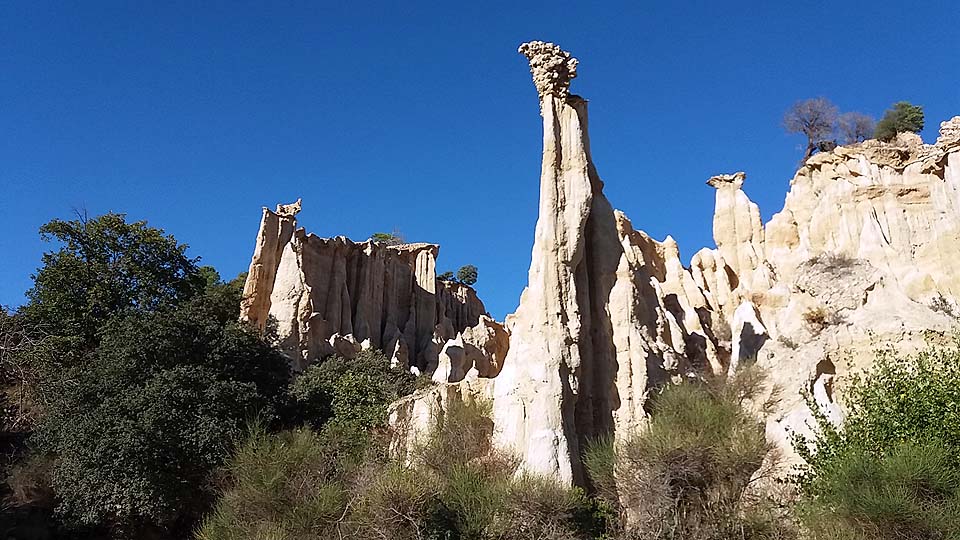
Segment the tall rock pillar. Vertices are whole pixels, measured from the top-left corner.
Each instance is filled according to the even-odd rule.
[[[586,128],[586,100],[568,94],[570,80],[576,76],[577,60],[552,43],[532,42],[521,46],[519,51],[529,59],[534,81],[538,89],[544,130],[539,212],[528,282],[515,315],[509,353],[494,388],[494,416],[499,444],[518,453],[527,471],[556,477],[568,483],[579,483],[583,475],[579,463],[579,441],[586,433],[578,423],[578,397],[591,394],[583,386],[591,365],[593,353],[590,341],[590,290],[587,264],[587,227],[599,182],[590,159]],[[585,398],[579,402],[581,409],[589,404]]]

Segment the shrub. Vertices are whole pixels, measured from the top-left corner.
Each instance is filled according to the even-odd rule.
[[[888,109],[881,120],[877,123],[873,138],[888,141],[894,139],[899,133],[910,132],[918,133],[924,128],[924,115],[922,107],[913,105],[905,101],[901,101],[894,104],[891,109]]]
[[[227,467],[231,485],[223,493],[213,513],[206,518],[196,536],[204,540],[221,540],[247,538],[291,539],[313,537],[334,537],[334,530],[341,525],[348,501],[344,481],[345,473],[357,465],[351,461],[344,462],[338,454],[336,437],[319,435],[308,428],[271,435],[256,424]]]
[[[130,534],[140,526],[159,526],[172,531],[190,527],[211,500],[208,477],[229,455],[229,442],[239,434],[247,418],[258,413],[270,418],[283,404],[288,368],[286,359],[250,330],[231,320],[235,314],[218,312],[215,303],[202,296],[179,308],[134,314],[112,322],[103,330],[99,347],[83,363],[70,367],[61,378],[48,381],[50,401],[35,440],[41,450],[56,455],[52,476],[58,500],[58,512],[72,522],[84,525],[109,525]]]
[[[355,359],[347,359],[337,355],[309,367],[291,383],[290,392],[297,409],[296,418],[313,426],[318,429],[332,419],[340,423],[353,423],[363,430],[382,426],[386,423],[387,406],[398,398],[413,392],[415,384],[415,377],[402,369],[391,367],[389,359],[381,352],[373,349],[360,352]]]
[[[358,538],[378,538],[388,540],[417,540],[429,538],[445,538],[444,531],[450,530],[439,496],[439,487],[434,477],[414,468],[397,464],[389,464],[385,467],[374,465],[365,467],[355,484],[356,502],[350,516],[350,526]]]
[[[828,326],[840,323],[838,314],[824,306],[816,306],[809,308],[803,312],[802,317],[810,330],[815,334],[819,333]]]
[[[881,455],[853,448],[835,455],[827,467],[822,468],[817,480],[807,486],[808,496],[816,496],[800,506],[800,516],[815,540],[873,540],[909,538],[924,539],[952,539],[960,529],[960,471],[951,452],[935,441],[918,444],[903,442],[893,444]]]
[[[954,305],[941,294],[931,300],[929,307],[934,311],[940,312],[952,318],[960,318],[960,316],[955,310]]]
[[[813,257],[804,262],[803,266],[822,273],[826,273],[835,276],[846,276],[857,264],[857,260],[843,253],[824,252]]]
[[[384,244],[389,246],[396,245],[400,245],[405,243],[405,240],[401,232],[395,230],[393,233],[378,232],[371,235],[370,240],[376,243]]]
[[[841,395],[847,414],[841,430],[813,407],[816,422],[814,439],[796,437],[795,446],[806,462],[797,477],[802,499],[801,516],[816,538],[886,539],[903,538],[954,538],[960,522],[960,416],[957,409],[960,398],[960,339],[949,346],[928,347],[912,356],[899,357],[889,350],[880,352],[870,372],[853,374]]]
[[[437,276],[438,280],[447,282],[451,282],[455,281],[454,274],[452,271],[445,271]]]
[[[593,538],[602,532],[602,512],[578,490],[566,488],[549,479],[515,475],[516,461],[492,449],[487,404],[452,401],[435,419],[427,438],[417,447],[412,465],[386,460],[383,441],[366,436],[355,422],[339,422],[335,415],[319,433],[307,428],[272,436],[255,429],[228,466],[228,482],[216,509],[205,521],[197,537],[206,540],[221,540],[245,538],[374,538],[390,540],[567,540]]]
[[[757,398],[763,386],[762,379],[752,367],[739,373],[726,383],[689,382],[665,387],[653,400],[653,410],[648,427],[628,435],[619,445],[601,440],[588,448],[585,463],[599,495],[621,510],[620,536],[624,538],[680,539],[774,538],[789,535],[789,530],[779,523],[771,509],[744,496],[752,478],[760,470],[772,449],[765,436],[763,423],[745,409],[746,400]]]

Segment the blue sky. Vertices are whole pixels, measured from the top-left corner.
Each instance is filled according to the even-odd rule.
[[[69,217],[80,207],[92,215],[115,210],[166,229],[228,278],[248,268],[262,206],[304,198],[300,224],[318,235],[364,239],[374,232],[398,229],[410,240],[440,243],[440,270],[471,263],[480,267],[478,288],[490,311],[499,318],[515,308],[526,279],[536,217],[541,139],[536,93],[516,45],[531,38],[558,42],[582,61],[572,91],[589,99],[593,156],[611,202],[653,237],[675,236],[686,260],[702,246],[712,246],[713,189],[703,184],[712,174],[742,170],[749,174],[745,188],[766,219],[779,210],[802,148],[800,138],[783,133],[780,123],[784,110],[794,101],[823,94],[843,109],[879,115],[895,100],[909,100],[926,108],[925,140],[934,140],[939,122],[960,113],[960,7],[954,2],[749,2],[507,3],[229,2],[7,2],[0,4],[0,187],[0,304],[18,306],[44,251],[36,230],[52,217]]]

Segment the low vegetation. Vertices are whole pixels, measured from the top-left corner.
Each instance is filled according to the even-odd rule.
[[[256,427],[229,466],[229,484],[218,504],[197,535],[202,540],[242,538],[341,538],[521,540],[525,539],[562,540],[592,537],[589,501],[579,490],[562,487],[552,480],[515,474],[517,463],[507,455],[496,452],[490,445],[491,425],[484,404],[453,402],[437,419],[430,433],[416,450],[411,464],[396,463],[387,458],[383,439],[371,439],[362,454],[343,454],[340,449],[351,442],[340,431],[301,429],[268,435]]]
[[[777,464],[771,444],[766,440],[763,421],[746,408],[747,400],[758,400],[765,390],[762,376],[753,368],[747,368],[727,381],[692,382],[666,387],[655,397],[651,419],[647,427],[629,435],[616,444],[608,439],[598,441],[586,452],[586,464],[598,494],[609,507],[618,509],[619,519],[615,528],[614,538],[708,540],[792,538],[793,530],[788,521],[780,519],[773,506],[753,494],[752,489],[758,481],[771,481]]]
[[[839,324],[842,320],[837,312],[825,306],[819,305],[808,308],[803,312],[802,317],[804,322],[812,334],[816,335],[822,332],[826,328],[833,325]]]
[[[887,350],[880,353],[870,372],[853,374],[842,395],[847,414],[842,429],[834,425],[812,405],[816,415],[816,435],[813,439],[797,437],[795,445],[806,461],[797,478],[801,496],[799,515],[814,539],[956,539],[960,530],[960,415],[957,408],[960,403],[960,340],[951,344],[932,346],[915,355],[903,357]]]

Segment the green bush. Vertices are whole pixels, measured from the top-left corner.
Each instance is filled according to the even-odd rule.
[[[836,455],[807,489],[808,499],[800,505],[800,515],[812,538],[825,540],[940,539],[960,539],[960,473],[950,452],[937,442],[918,444],[902,442],[891,446],[881,455],[852,448]]]
[[[886,539],[903,538],[956,538],[960,527],[960,340],[952,344],[929,347],[912,356],[900,357],[890,351],[880,352],[870,372],[853,374],[841,395],[847,413],[842,429],[835,426],[812,405],[817,420],[814,440],[797,437],[796,448],[806,461],[797,478],[801,496],[801,516],[816,538]]]
[[[579,490],[562,487],[553,480],[525,476],[515,477],[516,462],[491,450],[486,405],[454,401],[438,417],[426,441],[418,448],[413,464],[387,461],[379,439],[359,453],[352,447],[361,436],[358,432],[335,431],[346,425],[332,420],[318,434],[308,429],[272,436],[256,430],[229,465],[229,482],[215,510],[196,535],[203,540],[262,538],[375,538],[391,540],[585,540],[601,533],[597,508]]]
[[[290,392],[297,409],[297,418],[319,429],[332,419],[337,422],[355,424],[363,430],[382,426],[386,423],[387,406],[398,398],[413,392],[415,384],[415,377],[402,369],[391,367],[389,359],[381,352],[372,349],[360,352],[356,358],[348,359],[335,355],[317,364],[312,365],[294,379],[290,387]]]
[[[918,133],[924,128],[924,115],[922,107],[913,105],[905,101],[901,101],[894,104],[891,109],[888,109],[881,120],[877,123],[874,134],[874,138],[887,141],[894,139],[899,133],[910,132]]]
[[[63,379],[51,381],[46,414],[35,439],[41,449],[56,456],[52,477],[59,504],[58,511],[70,520],[85,525],[108,525],[127,531],[148,525],[174,530],[190,526],[213,498],[208,486],[209,474],[229,456],[231,440],[237,436],[248,418],[258,414],[270,419],[283,405],[288,374],[287,360],[248,329],[223,318],[227,314],[210,312],[211,304],[201,297],[180,308],[132,315],[110,323],[101,335],[101,344],[84,362],[68,369]]]
[[[256,425],[227,466],[230,482],[212,514],[206,518],[196,536],[204,540],[223,540],[256,538],[287,539],[335,537],[335,530],[344,526],[343,519],[348,504],[345,480],[347,473],[357,467],[356,459],[345,459],[338,451],[339,440],[336,434],[324,433],[318,434],[308,428],[271,434]]]
[[[772,448],[766,439],[762,421],[746,409],[746,400],[758,398],[762,387],[762,377],[753,369],[741,372],[727,381],[710,383],[692,382],[667,386],[653,398],[653,410],[647,427],[628,435],[618,444],[603,439],[588,446],[585,463],[598,495],[621,512],[620,538],[705,540],[782,538],[790,534],[769,508],[744,495],[754,474],[759,471]]]

